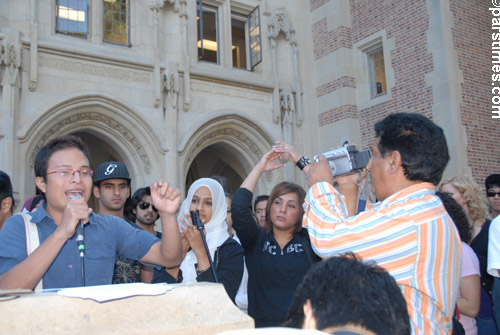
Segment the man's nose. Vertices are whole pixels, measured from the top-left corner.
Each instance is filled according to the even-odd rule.
[[[71,181],[74,182],[81,182],[81,176],[79,171],[73,171],[72,175],[71,176]]]

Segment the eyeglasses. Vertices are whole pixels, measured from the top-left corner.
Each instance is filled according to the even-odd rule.
[[[147,201],[142,201],[138,203],[139,208],[143,210],[145,210],[149,208],[151,206],[153,211],[158,211],[154,206],[153,204]]]
[[[47,175],[52,174],[58,174],[60,177],[67,178],[76,174],[74,173],[78,173],[82,179],[83,178],[91,177],[94,175],[94,171],[92,169],[88,168],[84,168],[77,170],[70,169],[66,168],[62,168],[51,172],[46,173]]]
[[[496,192],[488,191],[487,193],[487,197],[494,197],[496,195],[500,196],[500,192]]]

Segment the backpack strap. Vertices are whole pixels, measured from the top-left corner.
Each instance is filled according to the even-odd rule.
[[[19,213],[23,218],[25,226],[26,236],[26,240],[27,256],[29,256],[33,251],[37,249],[40,244],[38,229],[36,224],[31,221],[31,216],[27,213]],[[35,290],[39,290],[43,289],[43,277],[38,283],[35,288]]]

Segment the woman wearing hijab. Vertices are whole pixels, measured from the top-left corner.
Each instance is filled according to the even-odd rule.
[[[236,241],[229,236],[226,222],[227,206],[222,186],[215,180],[208,178],[203,178],[194,182],[189,189],[188,194],[181,206],[178,217],[179,228],[182,235],[183,259],[179,268],[155,270],[152,282],[183,283],[190,284],[198,282],[215,282],[212,268],[204,246],[200,231],[191,221],[190,211],[198,210],[200,218],[204,226],[204,231],[209,251],[217,277],[219,283],[223,284],[228,295],[233,302],[242,278],[243,270],[243,249]]]

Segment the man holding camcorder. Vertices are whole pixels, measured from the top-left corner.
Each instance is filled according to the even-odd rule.
[[[297,164],[305,172],[309,189],[305,202],[303,225],[307,227],[315,253],[324,258],[352,251],[367,261],[374,260],[395,278],[405,297],[414,334],[446,334],[451,332],[461,266],[461,244],[453,223],[435,192],[435,186],[439,183],[449,159],[447,144],[442,129],[420,114],[398,113],[387,117],[375,125],[376,141],[372,149],[373,153],[367,168],[371,175],[372,191],[379,202],[356,215],[347,209],[356,208],[358,192],[357,174],[333,177],[332,161],[328,161],[322,154],[315,164],[303,157]],[[338,190],[333,186],[335,182],[338,186]]]

